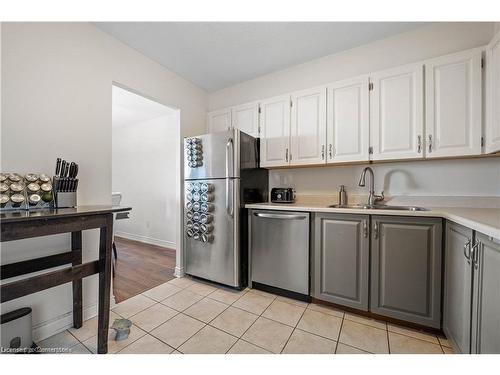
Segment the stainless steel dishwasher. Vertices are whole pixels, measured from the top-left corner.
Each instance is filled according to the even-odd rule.
[[[309,213],[301,212],[266,210],[249,210],[250,234],[250,277],[253,287],[259,288],[266,287],[278,288],[273,292],[292,292],[290,296],[298,298],[309,295]]]

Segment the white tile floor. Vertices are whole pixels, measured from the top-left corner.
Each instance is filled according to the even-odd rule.
[[[449,354],[453,352],[446,338],[371,319],[325,306],[305,303],[256,290],[237,291],[187,278],[175,279],[117,305],[111,312],[110,325],[116,317],[125,317],[133,322],[129,338],[118,342],[113,340],[114,331],[110,330],[108,346],[110,353],[128,354],[231,353],[264,354],[274,353],[353,354],[386,353],[429,353]],[[96,352],[96,317],[85,322],[83,328],[64,331],[39,343],[42,348],[67,348],[67,352],[77,354]]]

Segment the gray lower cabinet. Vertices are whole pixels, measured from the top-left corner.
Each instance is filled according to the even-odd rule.
[[[370,310],[374,313],[431,327],[440,328],[441,312],[441,272],[442,250],[442,220],[433,218],[394,217],[388,216],[372,216],[371,275],[371,285]]]
[[[491,354],[500,354],[500,241],[476,232],[476,239],[473,251],[474,280],[472,312],[472,345],[471,349],[472,353]]]
[[[454,223],[447,222],[446,226],[445,249],[444,299],[443,314],[443,330],[446,336],[453,346],[456,352],[461,353],[470,353],[471,333],[471,317],[472,283],[471,244],[473,237],[473,230]]]
[[[369,215],[328,214],[315,214],[313,255],[312,296],[318,299],[367,311],[368,307],[369,277]]]

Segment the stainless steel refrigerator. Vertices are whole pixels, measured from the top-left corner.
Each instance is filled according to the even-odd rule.
[[[185,138],[184,175],[185,204],[184,208],[185,270],[187,274],[241,289],[247,285],[248,249],[248,233],[247,217],[244,207],[246,203],[266,202],[268,195],[268,171],[259,167],[259,140],[235,129],[226,131]]]

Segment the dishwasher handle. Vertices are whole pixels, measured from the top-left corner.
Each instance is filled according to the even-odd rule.
[[[307,215],[293,214],[281,214],[261,213],[255,213],[254,211],[253,215],[257,217],[274,219],[295,220],[302,220],[307,219]]]

